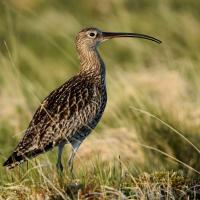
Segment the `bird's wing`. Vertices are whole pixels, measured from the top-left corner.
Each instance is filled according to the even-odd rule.
[[[21,161],[26,160],[26,157],[32,157],[37,155],[52,148],[65,138],[67,135],[72,134],[78,130],[83,124],[87,124],[90,119],[90,116],[86,116],[89,111],[85,110],[92,107],[91,117],[94,116],[96,111],[98,107],[98,103],[93,101],[93,98],[96,94],[93,84],[86,80],[82,78],[78,77],[74,77],[57,89],[50,93],[50,95],[44,99],[44,100],[36,111],[22,139],[16,148],[13,153],[9,158],[3,165],[11,166],[10,168],[14,167],[16,165],[20,164]],[[10,165],[11,162],[14,166]]]

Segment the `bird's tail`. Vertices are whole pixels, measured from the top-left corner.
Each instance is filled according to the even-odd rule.
[[[6,168],[11,169],[17,166],[31,158],[32,158],[43,152],[41,149],[36,149],[38,150],[34,150],[26,153],[22,155],[23,154],[18,154],[17,152],[13,152],[9,158],[4,162],[3,166],[8,167]]]
[[[9,169],[13,168],[18,165],[25,161],[27,159],[22,155],[17,155],[16,151],[15,153],[14,151],[13,154],[4,162],[3,166],[7,167]]]
[[[25,154],[20,154],[19,152],[15,151],[14,151],[8,159],[4,162],[3,166],[8,167],[6,168],[11,169],[32,158],[35,157],[40,154],[47,151],[51,150],[53,147],[52,143],[48,144],[44,149],[36,149],[23,153]]]

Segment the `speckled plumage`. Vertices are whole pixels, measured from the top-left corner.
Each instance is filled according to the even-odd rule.
[[[80,60],[81,67],[80,72],[62,85],[50,93],[43,101],[35,113],[23,137],[11,155],[3,165],[9,168],[12,168],[27,160],[53,148],[53,147],[58,146],[58,156],[57,167],[62,170],[61,156],[63,148],[66,143],[70,143],[72,146],[72,153],[67,164],[72,165],[73,159],[77,150],[82,142],[95,127],[99,121],[105,109],[107,99],[105,77],[106,73],[105,66],[96,48],[100,42],[116,37],[138,37],[138,35],[143,38],[152,40],[156,42],[161,41],[149,36],[130,33],[116,33],[102,32],[95,28],[86,28],[79,32],[76,39],[76,47]]]
[[[82,142],[96,125],[102,116],[106,103],[107,98],[105,80],[105,66],[99,55],[96,51],[86,52],[82,56],[81,50],[77,47],[81,62],[81,68],[80,72],[55,90],[50,93],[44,100],[36,111],[22,139],[12,154],[4,164],[4,166],[10,168],[14,167],[22,162],[43,152],[51,149],[61,143],[71,143],[72,146]],[[87,52],[87,59],[83,58]],[[77,45],[79,45],[79,41],[77,38]]]

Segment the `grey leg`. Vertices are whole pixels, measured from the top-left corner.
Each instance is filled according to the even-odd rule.
[[[63,171],[62,158],[62,154],[65,143],[60,143],[58,146],[58,152],[57,165],[56,163],[57,170],[62,172]]]
[[[69,157],[68,162],[68,166],[71,173],[73,173],[72,169],[73,171],[73,161],[77,151],[81,143],[82,142],[78,141],[76,142],[75,142],[71,144],[72,146],[72,151]]]

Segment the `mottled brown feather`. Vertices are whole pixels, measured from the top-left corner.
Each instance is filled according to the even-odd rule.
[[[81,69],[78,75],[73,77],[58,88],[50,93],[43,101],[35,113],[23,137],[12,154],[4,164],[7,168],[12,168],[26,160],[51,149],[55,146],[62,142],[70,143],[74,143],[77,141],[82,142],[96,125],[102,116],[106,103],[107,99],[105,81],[105,67],[103,62],[96,50],[86,49],[85,45],[79,46],[83,43],[83,39],[80,34],[76,41],[77,50],[79,54],[81,63]]]

